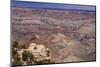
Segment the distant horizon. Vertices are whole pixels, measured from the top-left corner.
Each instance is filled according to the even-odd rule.
[[[74,4],[70,4],[56,3],[50,3],[46,2],[48,3],[44,2],[34,2],[20,1],[16,1],[12,0],[11,6],[14,7],[24,7],[31,8],[42,9],[46,9],[57,10],[61,10],[74,11],[79,11],[92,12],[96,12],[96,6],[92,5],[84,5]]]

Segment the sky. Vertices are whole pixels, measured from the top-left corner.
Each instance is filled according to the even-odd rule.
[[[37,8],[41,9],[39,8],[52,9],[57,9],[68,10],[72,10],[85,11],[95,12],[96,11],[96,7],[93,5],[83,5],[73,4],[69,4],[55,3],[48,3],[44,2],[46,3],[42,2],[32,2],[26,1],[28,2],[24,1],[20,1],[12,0],[12,6],[23,7],[29,7],[33,8]]]

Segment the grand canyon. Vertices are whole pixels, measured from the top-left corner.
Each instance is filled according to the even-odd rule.
[[[12,46],[12,61],[14,65],[24,65],[16,62],[15,54],[16,56],[18,52],[16,52],[22,50],[27,50],[31,49],[30,44],[35,44],[36,48],[37,47],[37,50],[42,49],[43,49],[43,52],[41,51],[43,57],[45,54],[47,50],[50,54],[49,57],[45,56],[47,58],[49,58],[49,62],[46,62],[46,61],[43,63],[37,61],[36,63],[34,62],[35,63],[29,62],[31,63],[26,63],[26,65],[29,64],[44,64],[61,63],[77,62],[94,61],[96,60],[96,32],[95,27],[96,23],[95,12],[82,11],[78,11],[74,10],[73,11],[63,10],[42,9],[31,8],[23,7],[14,7],[10,10],[12,11],[11,16],[11,30],[12,34],[11,38]],[[17,46],[15,50],[15,47],[17,45],[13,46],[13,44],[14,43],[20,46],[20,47]],[[35,47],[33,51],[33,57],[34,55],[34,50],[36,49]],[[39,60],[39,57],[36,59]],[[38,53],[37,55],[34,56],[38,56]],[[40,48],[39,46],[40,44]]]

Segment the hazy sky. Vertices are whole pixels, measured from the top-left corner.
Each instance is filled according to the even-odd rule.
[[[92,6],[88,5],[90,6],[84,5],[85,6],[81,5],[77,5],[73,4],[75,5],[69,4],[58,4],[52,3],[54,4],[46,3],[35,2],[31,2],[19,1],[14,1],[12,4],[12,6],[26,7],[40,8],[44,8],[49,9],[47,8],[52,9],[58,9],[71,10],[80,10],[91,11],[95,11],[96,6],[95,8],[95,6]]]

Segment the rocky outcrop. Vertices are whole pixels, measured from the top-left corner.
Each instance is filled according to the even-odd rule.
[[[51,63],[51,55],[49,49],[45,47],[45,46],[41,44],[37,45],[36,43],[31,43],[29,47],[26,49],[21,49],[17,51],[16,52],[15,56],[12,60],[12,61],[14,64],[15,65],[21,65],[34,64],[46,64]]]

